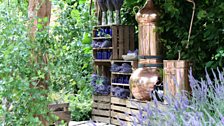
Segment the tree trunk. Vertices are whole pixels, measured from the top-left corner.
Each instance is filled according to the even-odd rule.
[[[31,24],[31,31],[30,29],[31,37],[34,38],[35,38],[35,34],[37,30],[38,18],[48,18],[48,22],[44,24],[45,26],[49,25],[50,21],[51,13],[51,2],[48,0],[29,0],[28,14],[28,18],[29,17],[32,22],[33,20],[33,24]]]
[[[30,32],[29,30],[31,40],[34,41],[35,39],[35,35],[38,30],[37,27],[38,23],[42,23],[41,24],[43,27],[48,26],[50,22],[51,12],[51,1],[49,0],[29,0],[28,12],[28,16],[31,22],[31,24],[29,28]],[[38,62],[41,62],[47,64],[48,62],[47,54],[43,54],[40,50],[38,53],[35,53],[33,50],[33,56],[35,57],[35,61],[31,61],[31,63],[38,64]],[[49,74],[48,74],[46,75],[45,76],[45,80],[41,79],[40,80],[36,80],[38,88],[41,89],[47,89],[48,87],[46,80],[49,80]],[[48,125],[48,122],[46,121],[42,115],[33,115],[39,118],[42,122],[43,125],[46,126]],[[39,22],[38,19],[42,19],[42,22]],[[47,17],[47,21],[45,21],[46,19]],[[32,84],[31,87],[32,89]],[[41,69],[41,66],[40,67]],[[46,107],[47,109],[47,106]]]

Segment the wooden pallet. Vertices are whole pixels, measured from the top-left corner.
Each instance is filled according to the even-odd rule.
[[[122,99],[114,97],[111,97],[111,124],[117,125],[121,125],[121,122],[123,122],[127,124],[130,124],[130,120],[131,122],[130,118],[129,111],[131,109],[127,108],[126,103],[127,103],[127,99]]]
[[[110,123],[110,96],[98,96],[94,95],[93,98],[92,114],[92,120],[96,122]]]

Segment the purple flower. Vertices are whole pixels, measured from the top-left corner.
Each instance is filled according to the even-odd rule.
[[[221,121],[224,126],[224,117],[223,118],[222,116]]]

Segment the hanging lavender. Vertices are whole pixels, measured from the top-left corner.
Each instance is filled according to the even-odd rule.
[[[120,24],[121,23],[120,16],[120,10],[124,2],[124,0],[112,0],[113,6],[114,4],[116,14],[115,19],[115,24]]]
[[[99,6],[102,11],[102,25],[106,25],[107,21],[107,11],[108,9],[106,5],[106,0],[98,0],[98,4]]]
[[[115,9],[115,7],[113,5],[112,0],[106,0],[106,5],[109,11],[108,18],[108,23],[110,26],[113,22],[113,12]]]

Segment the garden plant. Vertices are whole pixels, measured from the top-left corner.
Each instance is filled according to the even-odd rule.
[[[0,124],[8,126],[25,126],[23,125],[37,126],[41,125],[41,121],[38,115],[41,115],[50,122],[55,121],[57,118],[48,114],[47,104],[56,103],[69,102],[72,115],[72,120],[86,120],[90,119],[92,99],[91,79],[92,71],[92,54],[91,39],[93,26],[97,24],[97,20],[94,14],[95,10],[90,10],[90,0],[51,0],[52,4],[51,19],[46,18],[38,19],[37,31],[34,40],[30,36],[29,28],[33,25],[28,16],[29,0],[0,0],[0,99]],[[178,50],[181,50],[181,58],[192,61],[194,67],[189,76],[192,88],[192,95],[190,100],[185,95],[177,97],[164,97],[168,102],[169,110],[163,112],[157,109],[153,109],[149,107],[145,108],[147,112],[148,116],[136,115],[139,120],[135,120],[136,124],[140,121],[145,123],[142,125],[155,125],[159,124],[170,125],[223,125],[224,120],[223,97],[223,81],[224,49],[224,5],[223,0],[213,0],[215,1],[204,0],[196,1],[195,19],[193,24],[192,35],[188,48],[186,48],[189,23],[191,18],[192,4],[184,0],[155,0],[154,2],[159,13],[158,31],[160,35],[160,41],[163,46],[163,51],[164,59],[177,59]],[[121,12],[121,24],[135,25],[136,28],[135,45],[137,45],[137,23],[135,19],[136,8],[142,7],[146,0],[125,0]],[[43,91],[43,87],[39,86],[40,81],[48,85]],[[42,25],[49,20],[51,21],[50,25],[46,27]],[[43,57],[47,55],[47,62],[43,61],[41,57]],[[207,67],[208,71],[204,77],[204,68]],[[214,71],[209,68],[218,68]],[[37,54],[40,58],[36,58]],[[92,15],[88,12],[91,11]]]

